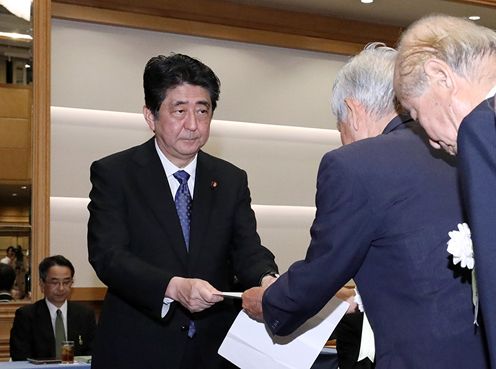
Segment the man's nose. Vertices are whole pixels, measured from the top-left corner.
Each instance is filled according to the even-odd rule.
[[[198,125],[197,118],[195,112],[189,112],[186,118],[186,120],[184,126],[189,130],[193,131],[197,129]]]

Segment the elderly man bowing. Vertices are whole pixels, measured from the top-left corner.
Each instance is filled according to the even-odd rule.
[[[474,248],[475,267],[483,321],[487,335],[492,367],[496,368],[496,271],[496,131],[494,108],[494,96],[496,92],[496,32],[463,19],[441,15],[425,17],[413,24],[405,33],[401,39],[395,77],[395,88],[402,103],[420,123],[429,135],[433,147],[442,148],[452,154],[457,154],[459,172]]]
[[[375,335],[377,369],[448,369],[487,368],[482,338],[474,332],[470,285],[460,278],[458,267],[451,264],[446,247],[448,232],[456,227],[463,219],[455,169],[448,155],[430,150],[424,131],[409,118],[396,115],[393,88],[393,73],[396,54],[394,49],[369,47],[345,65],[338,75],[333,88],[333,110],[337,117],[343,143],[350,144],[326,154],[321,161],[317,179],[316,214],[311,230],[311,242],[304,260],[296,262],[267,289],[253,288],[243,294],[243,305],[248,313],[257,318],[263,318],[271,332],[278,335],[289,334],[321,309],[343,284],[353,277],[358,287],[366,312]]]

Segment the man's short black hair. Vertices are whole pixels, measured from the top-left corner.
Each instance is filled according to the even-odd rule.
[[[39,275],[41,280],[45,283],[48,272],[49,269],[54,266],[61,266],[68,267],[71,271],[71,277],[74,277],[75,271],[74,267],[68,259],[61,255],[55,255],[53,256],[47,257],[40,262],[39,267]]]
[[[166,96],[167,91],[180,85],[186,84],[203,87],[209,92],[213,111],[215,110],[220,92],[220,81],[213,71],[206,65],[194,58],[183,54],[172,54],[169,56],[159,55],[150,59],[146,64],[143,77],[143,84],[145,96],[145,105],[153,114],[157,119],[159,113],[160,107]]]
[[[10,292],[10,290],[12,290],[16,277],[16,275],[15,271],[10,265],[6,264],[0,263],[0,291],[6,291]]]

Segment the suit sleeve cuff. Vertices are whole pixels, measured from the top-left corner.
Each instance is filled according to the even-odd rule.
[[[271,276],[277,279],[279,276],[279,274],[277,272],[273,271],[269,271],[263,274],[262,275],[259,280],[259,284],[257,285],[261,286],[263,278],[267,276]]]
[[[161,313],[161,318],[164,318],[167,314],[169,312],[170,306],[171,303],[175,301],[174,300],[170,298],[166,297],[164,297],[163,302]]]

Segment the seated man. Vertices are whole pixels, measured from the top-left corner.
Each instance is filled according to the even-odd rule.
[[[16,312],[10,338],[10,354],[13,361],[25,360],[29,358],[60,358],[61,341],[66,340],[74,341],[75,355],[91,355],[91,347],[96,328],[94,312],[84,306],[67,300],[71,292],[74,274],[74,268],[71,262],[61,255],[56,255],[44,259],[39,265],[40,287],[46,297],[32,304],[21,307]]]
[[[16,276],[15,270],[8,264],[0,263],[0,302],[8,302],[13,300],[12,291],[14,284]]]
[[[15,267],[16,258],[16,254],[15,249],[13,246],[9,246],[6,250],[6,256],[1,259],[0,258],[0,263],[7,264],[13,267]]]

